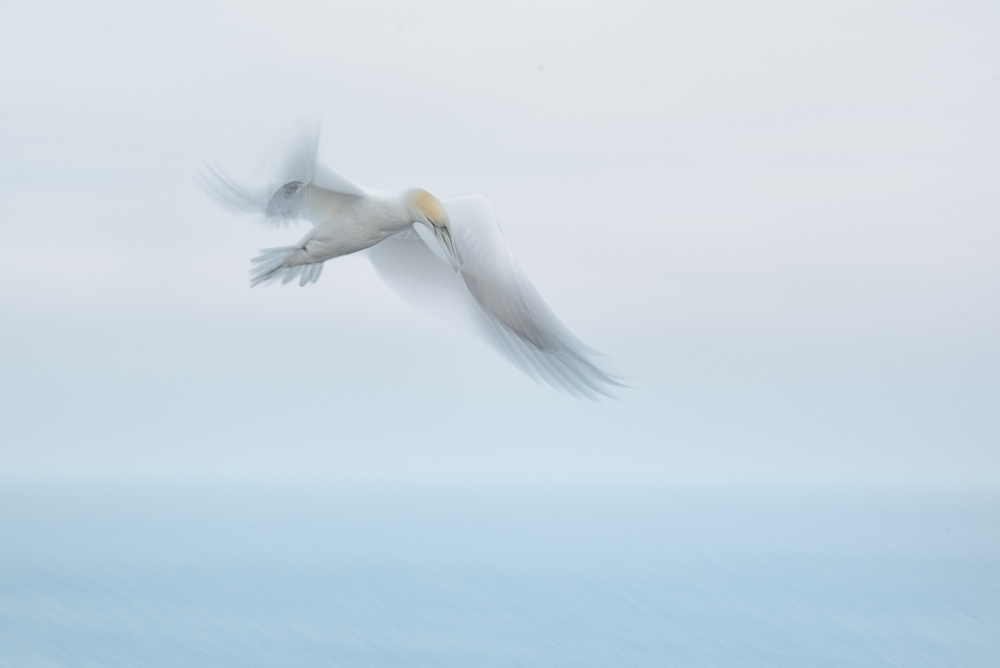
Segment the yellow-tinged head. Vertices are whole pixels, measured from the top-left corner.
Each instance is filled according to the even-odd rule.
[[[431,221],[444,221],[447,225],[447,215],[443,206],[436,198],[429,193],[421,189],[412,190],[412,199],[414,206],[426,216]]]
[[[448,215],[442,203],[429,193],[421,189],[414,189],[408,192],[410,202],[413,208],[417,223],[421,223],[433,232],[445,251],[454,270],[458,271],[462,263],[461,258],[453,242]]]

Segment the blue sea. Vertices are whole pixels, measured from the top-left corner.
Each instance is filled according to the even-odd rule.
[[[1000,665],[1000,494],[981,491],[838,489],[768,489],[513,485],[233,485],[49,486],[9,485],[0,490],[0,667],[274,666],[820,666],[994,667]]]

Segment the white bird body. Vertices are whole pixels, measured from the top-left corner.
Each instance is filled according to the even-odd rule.
[[[256,193],[243,189],[212,169],[205,177],[206,184],[224,202],[240,211],[263,213],[269,221],[282,225],[305,219],[314,227],[294,246],[262,250],[251,272],[251,285],[280,280],[285,283],[297,278],[301,286],[318,280],[324,261],[366,249],[380,276],[402,297],[419,301],[418,291],[445,292],[462,302],[490,343],[506,358],[534,378],[581,397],[610,396],[609,388],[622,384],[591,362],[592,351],[577,340],[549,309],[518,266],[504,238],[496,214],[481,194],[440,201],[421,189],[393,192],[368,190],[315,161],[316,137],[302,144],[277,181]]]

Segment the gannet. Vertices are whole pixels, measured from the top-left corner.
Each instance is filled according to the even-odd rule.
[[[486,198],[478,194],[440,200],[418,187],[396,193],[366,189],[318,160],[318,131],[303,133],[290,150],[276,180],[255,190],[243,187],[210,166],[200,174],[201,185],[224,204],[240,212],[258,214],[277,226],[306,220],[313,228],[295,245],[260,250],[250,270],[251,287],[280,280],[283,285],[297,279],[300,287],[318,281],[326,260],[365,250],[379,275],[399,295],[414,302],[421,290],[443,291],[459,299],[483,336],[500,354],[532,378],[581,398],[612,397],[611,388],[624,385],[593,362],[596,352],[580,342],[555,316],[515,261],[495,213]]]

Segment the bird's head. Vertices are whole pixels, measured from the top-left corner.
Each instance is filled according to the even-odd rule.
[[[457,271],[463,262],[453,242],[449,220],[447,213],[442,203],[429,193],[421,189],[414,189],[407,192],[407,198],[409,207],[416,223],[422,224],[433,233],[442,247],[453,269]]]

